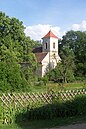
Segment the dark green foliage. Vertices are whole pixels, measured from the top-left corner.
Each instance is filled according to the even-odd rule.
[[[55,82],[61,83],[77,81],[79,80],[80,81],[84,81],[82,80],[86,81],[86,53],[85,55],[86,47],[86,32],[76,31],[70,31],[66,33],[67,34],[63,36],[62,41],[59,42],[59,54],[61,58],[61,59],[60,63],[57,63],[57,65],[55,69],[50,71],[48,74],[49,80],[53,80]]]
[[[72,103],[74,106],[75,113],[78,115],[80,115],[84,114],[82,115],[86,114],[86,95],[78,95],[74,100]]]
[[[64,47],[66,46],[70,48],[70,50],[73,50],[75,57],[75,62],[76,68],[75,75],[80,77],[84,76],[85,78],[86,74],[86,32],[76,31],[69,31],[69,33],[68,31],[64,37],[63,35],[63,38],[61,42],[60,47],[61,49],[60,50]]]
[[[21,71],[20,70],[20,65],[18,64],[13,60],[11,60],[11,57],[9,62],[8,60],[7,62],[7,60],[3,62],[0,62],[0,91],[5,92],[9,91],[7,92],[21,91],[26,91],[24,90],[28,88],[28,84],[25,79],[22,75]],[[12,63],[10,62],[12,61]]]
[[[85,115],[86,113],[86,95],[81,95],[77,96],[74,100],[70,100],[65,102],[58,101],[51,104],[46,105],[39,107],[38,108],[36,104],[36,108],[33,108],[28,110],[28,107],[21,115],[21,113],[16,116],[16,122],[18,122],[18,121],[23,119],[24,120],[23,118],[25,118],[25,121],[28,121],[28,119],[33,119],[31,120],[36,119],[52,119],[60,117],[64,118],[62,117],[70,117],[80,115]]]
[[[48,78],[49,77],[46,76],[38,78],[38,85],[42,85],[40,86],[44,85],[45,87],[48,82]]]
[[[26,37],[24,31],[25,27],[24,27],[22,22],[15,18],[11,18],[5,15],[5,13],[0,12],[0,91],[15,91],[17,90],[24,91],[28,89],[30,84],[32,84],[29,82],[33,82],[35,81],[35,77],[32,76],[36,75],[34,73],[36,69],[37,64],[36,61],[34,54],[32,52],[32,46],[36,44],[37,43],[29,38],[31,37]],[[28,62],[29,66],[24,69],[26,67],[23,67],[21,68],[20,62]]]
[[[70,48],[66,46],[65,48],[64,46],[60,53],[61,61],[57,63],[57,64],[56,68],[52,70],[47,74],[49,78],[49,80],[51,80],[55,82],[62,83],[70,82],[74,81],[74,72],[75,68],[74,59],[74,55],[73,51],[69,49]]]
[[[25,121],[28,121],[29,119],[33,120],[48,119],[60,118],[67,117],[71,117],[81,115],[86,115],[86,95],[78,95],[73,99],[72,99],[65,101],[62,100],[60,95],[62,94],[60,93],[59,92],[58,97],[56,97],[54,92],[52,91],[51,95],[52,94],[53,94],[51,99],[52,99],[50,104],[44,104],[47,103],[42,100],[42,98],[39,102],[38,100],[34,102],[33,101],[28,103],[28,106],[22,105],[24,106],[21,106],[15,105],[14,100],[10,104],[8,107],[3,105],[1,101],[0,104],[1,104],[0,111],[0,121],[2,121],[2,123],[9,124],[14,122],[15,121],[17,123]]]

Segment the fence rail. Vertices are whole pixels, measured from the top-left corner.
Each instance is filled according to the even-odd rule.
[[[0,95],[0,102],[2,106],[6,106],[7,108],[11,108],[9,107],[14,106],[16,108],[25,107],[29,106],[30,103],[37,103],[37,102],[45,104],[49,104],[53,102],[53,100],[56,100],[60,98],[63,102],[64,101],[69,100],[73,98],[77,95],[82,94],[86,94],[86,89],[82,89],[78,90],[72,90],[60,91],[56,93],[52,91],[44,93],[12,93],[4,94]]]

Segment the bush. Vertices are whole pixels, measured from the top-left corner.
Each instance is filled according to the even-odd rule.
[[[46,76],[38,78],[38,83],[39,81],[38,85],[46,85],[48,82],[48,78],[49,77]]]
[[[76,96],[73,100],[66,101],[64,102],[59,99],[56,101],[57,100],[53,100],[52,104],[48,104],[44,105],[44,103],[42,101],[33,103],[28,103],[30,104],[26,107],[25,108],[21,107],[17,109],[17,108],[14,107],[16,106],[10,105],[12,106],[8,108],[4,107],[3,111],[0,107],[0,120],[4,122],[3,123],[9,124],[15,121],[15,122],[19,123],[17,122],[28,121],[30,119],[51,119],[60,117],[64,118],[62,117],[69,117],[81,115],[85,115],[86,113],[86,95],[80,95]]]
[[[86,95],[78,95],[74,100],[72,103],[73,106],[74,104],[74,108],[75,112],[77,115],[86,114]]]
[[[41,107],[39,107],[33,108],[24,112],[23,113],[22,118],[19,117],[22,115],[20,114],[19,113],[16,120],[23,119],[23,118],[27,118],[27,120],[30,119],[51,119],[59,117],[67,117],[79,115],[83,115],[86,114],[86,95],[80,95],[78,96],[73,100],[68,101],[64,102],[59,101],[52,104],[48,104]]]

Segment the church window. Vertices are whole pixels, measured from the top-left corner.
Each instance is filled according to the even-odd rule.
[[[47,50],[47,43],[45,45]]]
[[[55,41],[53,44],[53,48],[55,49]]]

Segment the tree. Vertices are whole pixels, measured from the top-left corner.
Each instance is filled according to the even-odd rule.
[[[65,36],[63,36],[63,38],[61,42],[61,46],[60,44],[61,48],[62,48],[66,46],[68,46],[70,50],[73,50],[75,57],[76,70],[75,73],[76,76],[84,76],[85,78],[86,74],[86,32],[76,31],[72,31],[72,30],[68,32],[67,32]]]
[[[70,82],[74,80],[74,72],[75,68],[74,61],[74,56],[73,51],[68,48],[70,47],[63,47],[63,49],[62,49],[60,54],[61,60],[62,61],[58,62],[56,68],[51,71],[50,71],[48,75],[50,79],[56,81],[54,82],[59,82],[63,83]]]
[[[15,57],[14,59],[11,52],[10,54],[8,50],[7,53],[5,56],[5,57],[4,61],[0,61],[0,91],[6,92],[7,91],[11,91],[11,92],[20,90],[22,91],[26,91],[24,90],[29,89],[28,84],[24,76],[22,76],[21,68],[20,65],[16,62]]]
[[[13,88],[14,90],[19,88],[18,87],[18,86],[24,89],[23,86],[29,85],[32,77],[36,68],[37,64],[36,59],[33,53],[32,52],[32,48],[33,40],[30,39],[30,37],[26,37],[24,31],[25,27],[24,27],[22,22],[15,18],[10,18],[10,17],[5,15],[5,13],[0,12],[0,73],[1,71],[0,77],[0,81],[2,82],[0,86],[1,87],[5,86],[4,90],[5,89],[6,91],[6,87]],[[26,77],[26,71],[20,68],[20,62],[28,62],[29,66],[27,69],[27,74],[28,80]],[[3,74],[3,77],[2,78],[2,74]],[[5,74],[4,74],[3,73],[7,73]],[[5,84],[4,82],[5,80]]]
[[[61,59],[61,63],[57,64],[57,68],[59,69],[58,72],[60,71],[60,73],[61,73],[63,78],[63,82],[69,82],[74,80],[74,72],[75,68],[74,59],[74,54],[72,50],[70,49],[68,49],[70,48],[66,46],[65,48],[64,46],[60,54]]]

